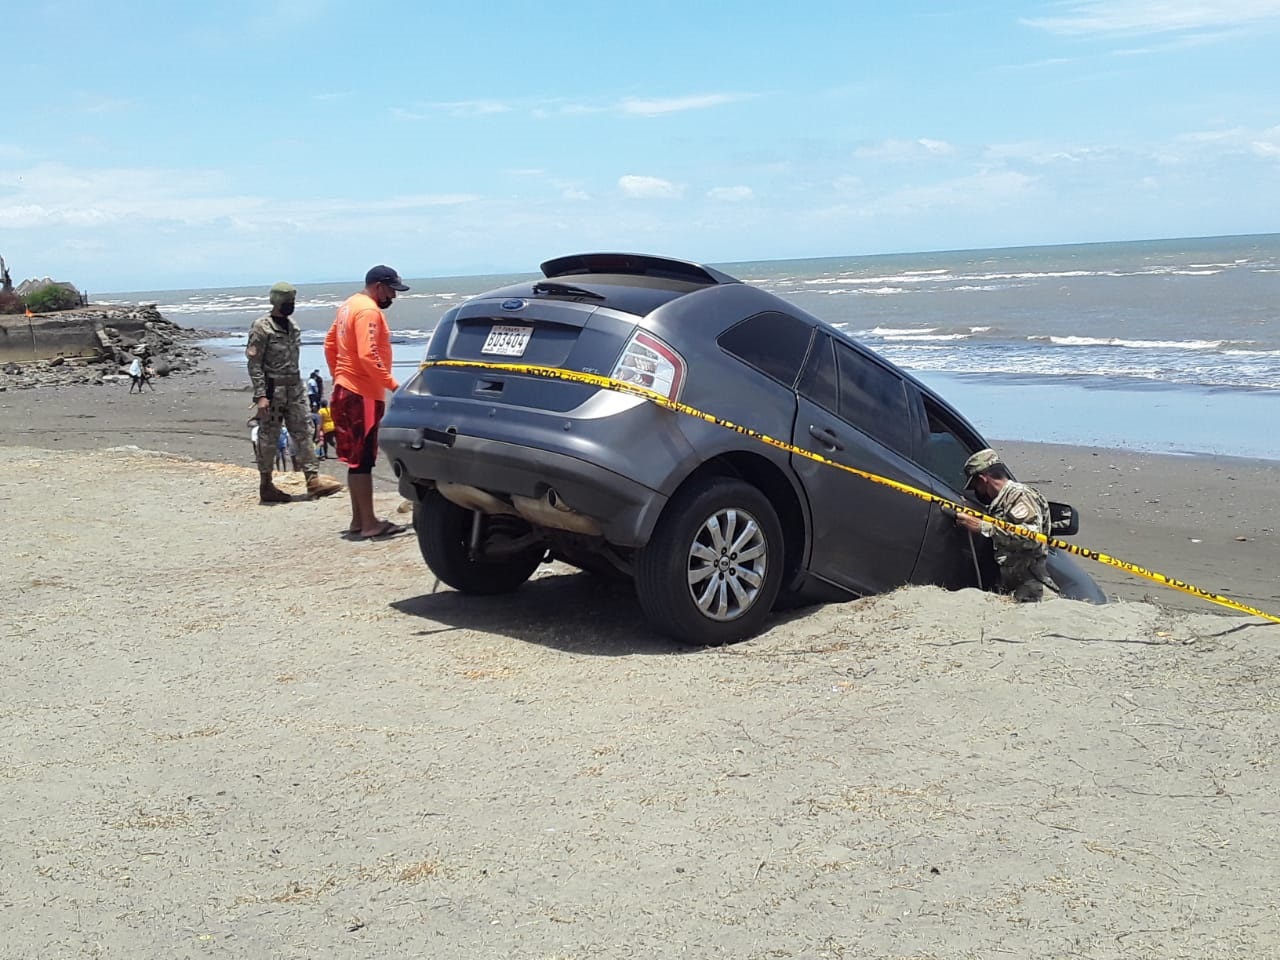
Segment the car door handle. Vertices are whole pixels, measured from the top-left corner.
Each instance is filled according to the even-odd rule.
[[[820,428],[812,424],[808,427],[810,436],[829,449],[837,451],[843,451],[844,445],[838,438],[834,431],[829,428]]]

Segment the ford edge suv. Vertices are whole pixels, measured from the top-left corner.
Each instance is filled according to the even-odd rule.
[[[987,443],[969,423],[930,389],[854,339],[792,304],[710,267],[648,255],[593,253],[554,258],[541,265],[543,280],[516,283],[472,298],[445,313],[430,339],[423,367],[394,395],[380,432],[380,444],[414,510],[414,523],[424,560],[441,581],[467,594],[497,594],[515,590],[545,561],[556,559],[600,575],[632,579],[645,616],[661,631],[684,642],[719,645],[757,633],[776,603],[851,599],[908,584],[991,588],[999,580],[989,541],[960,531],[938,504],[762,442],[753,432],[953,502],[965,502],[964,460]],[[1105,603],[1105,596],[1069,555],[1051,549],[1048,568],[1064,596]],[[702,419],[599,384],[603,378],[637,385],[712,416]],[[1076,531],[1071,507],[1055,505],[1055,535]],[[728,430],[716,417],[747,428]]]

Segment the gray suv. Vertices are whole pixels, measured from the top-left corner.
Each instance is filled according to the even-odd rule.
[[[679,640],[701,644],[733,643],[758,631],[776,604],[850,599],[911,583],[990,588],[999,580],[988,541],[962,532],[938,505],[760,442],[753,437],[618,391],[511,370],[429,364],[433,361],[531,365],[628,381],[826,458],[963,503],[965,458],[988,444],[970,424],[930,389],[838,330],[783,300],[710,267],[646,255],[595,253],[557,258],[542,264],[543,280],[514,284],[474,298],[446,312],[429,342],[425,366],[396,393],[383,422],[379,442],[414,510],[414,523],[424,560],[441,580],[465,594],[496,594],[515,590],[546,560],[559,560],[596,574],[633,579],[642,610],[656,628]],[[1068,554],[1050,551],[1050,572],[1065,596],[1105,603],[1105,596]],[[1056,505],[1058,535],[1075,532],[1070,507]]]

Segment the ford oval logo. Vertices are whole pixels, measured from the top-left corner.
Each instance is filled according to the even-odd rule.
[[[523,309],[526,305],[526,301],[518,298],[505,299],[501,304],[502,311],[518,311]]]

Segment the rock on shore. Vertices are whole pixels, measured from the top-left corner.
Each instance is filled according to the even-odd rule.
[[[204,332],[181,327],[165,318],[155,305],[125,306],[91,305],[62,313],[0,317],[0,390],[87,383],[107,383],[128,375],[128,368],[135,356],[144,355],[153,374],[160,377],[197,370],[208,353],[194,342],[207,336]]]

